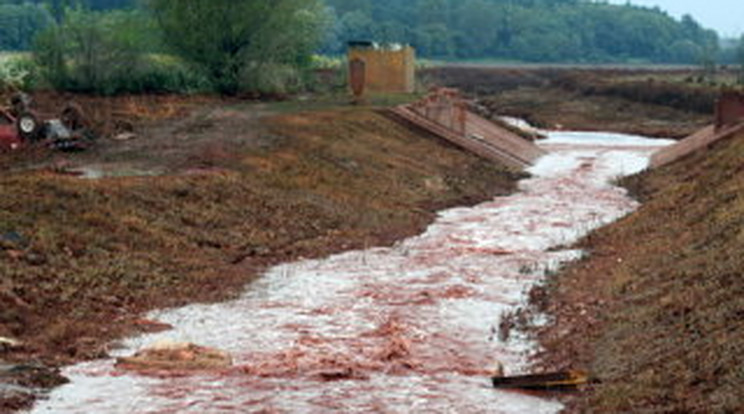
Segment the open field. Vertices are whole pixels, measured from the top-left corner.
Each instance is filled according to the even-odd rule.
[[[491,113],[523,118],[538,126],[555,129],[612,131],[660,137],[681,138],[690,134],[709,122],[719,90],[719,85],[700,84],[694,81],[699,74],[697,70],[684,68],[665,69],[661,68],[579,68],[572,66],[539,66],[531,70],[520,66],[465,66],[433,68],[424,72],[430,82],[459,88],[472,96]]]

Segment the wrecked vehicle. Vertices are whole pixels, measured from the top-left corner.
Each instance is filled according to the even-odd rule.
[[[30,109],[31,103],[30,98],[24,95],[13,96],[10,108],[0,108],[0,151],[10,151],[18,149],[29,144],[40,143],[54,149],[65,150],[82,150],[89,147],[94,137],[87,125],[82,108],[74,103],[68,103],[61,112],[59,118],[50,119],[42,122],[36,112]]]
[[[23,142],[19,133],[21,129],[20,122],[6,110],[0,109],[0,151],[5,151],[14,150],[20,148]]]

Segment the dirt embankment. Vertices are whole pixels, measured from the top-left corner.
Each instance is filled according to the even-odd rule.
[[[508,115],[524,119],[537,126],[552,129],[607,131],[636,134],[653,137],[676,138],[685,137],[709,123],[718,89],[713,86],[684,82],[695,77],[695,72],[691,70],[590,69],[558,68],[529,69],[502,67],[444,67],[427,70],[426,75],[432,82],[458,88],[477,98],[478,102],[494,115]]]
[[[450,206],[475,203],[512,190],[518,176],[436,139],[405,128],[369,108],[343,109],[270,115],[268,106],[232,102],[180,103],[174,116],[138,120],[136,140],[121,142],[103,140],[89,153],[35,157],[34,163],[50,167],[42,170],[11,171],[25,161],[15,158],[0,177],[0,275],[0,336],[19,340],[23,346],[0,349],[0,363],[38,361],[54,366],[104,355],[111,340],[152,327],[145,321],[137,321],[143,311],[193,302],[221,300],[239,294],[245,285],[269,264],[305,257],[316,257],[348,249],[388,244],[421,231],[434,217],[437,210]],[[157,171],[166,175],[87,180],[58,173],[62,170],[90,165],[113,174],[131,171]],[[3,410],[25,401],[7,401]]]
[[[541,357],[545,366],[551,368],[586,368],[601,381],[591,392],[571,399],[569,412],[743,412],[742,385],[744,378],[744,236],[744,133],[666,167],[627,179],[625,183],[645,203],[637,213],[592,235],[582,243],[591,254],[590,258],[574,265],[548,282],[549,300],[542,309],[554,316],[556,322],[538,335],[546,351]]]
[[[580,246],[590,253],[589,258],[550,278],[546,285],[534,289],[531,296],[537,310],[551,314],[555,323],[537,332],[545,351],[536,360],[546,370],[585,369],[601,381],[586,393],[568,398],[568,412],[744,412],[741,385],[744,381],[744,255],[744,134],[666,167],[625,180],[625,184],[645,203],[637,213],[586,238]],[[446,68],[433,71],[432,77],[448,85],[459,87],[478,97],[481,103],[493,112],[521,117],[541,127],[613,131],[664,137],[683,137],[710,123],[718,87],[689,81],[697,78],[693,71],[653,71],[548,69],[532,70],[502,68]]]

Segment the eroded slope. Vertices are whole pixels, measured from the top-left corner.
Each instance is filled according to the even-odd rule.
[[[542,360],[551,368],[586,367],[602,381],[594,391],[572,402],[571,410],[579,412],[740,412],[744,407],[741,390],[744,379],[744,235],[744,133],[668,166],[627,180],[628,184],[645,203],[637,213],[596,233],[583,242],[593,255],[550,282],[552,295],[546,309],[556,317],[556,324],[541,332],[547,351]]]
[[[365,108],[283,115],[243,125],[255,135],[254,146],[220,146],[221,122],[208,127],[215,138],[213,148],[191,161],[198,169],[177,175],[89,180],[47,172],[7,172],[0,177],[0,236],[0,337],[16,338],[26,344],[18,351],[0,354],[2,360],[25,361],[34,357],[53,364],[99,356],[106,351],[105,342],[139,326],[133,321],[143,310],[235,295],[265,265],[301,257],[315,257],[341,250],[384,244],[418,233],[432,220],[437,209],[454,205],[473,203],[512,191],[516,175],[433,138],[409,130],[371,110]],[[209,134],[203,129],[179,131],[183,145],[189,145],[190,134]],[[141,139],[168,139],[168,149],[175,138],[152,136]],[[157,157],[157,153],[139,155]]]

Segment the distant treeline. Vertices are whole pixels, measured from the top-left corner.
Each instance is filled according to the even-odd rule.
[[[718,33],[702,28],[690,15],[676,20],[657,8],[648,8],[630,5],[614,5],[601,2],[573,0],[326,0],[336,16],[335,30],[326,46],[327,52],[341,52],[345,40],[364,39],[386,42],[401,42],[413,44],[422,56],[449,59],[499,59],[540,62],[619,62],[636,60],[650,62],[681,63],[697,63],[705,59],[715,59],[719,46]]]
[[[0,0],[0,50],[11,51],[21,51],[30,49],[37,34],[51,25],[56,21],[60,21],[65,8],[79,6],[96,10],[107,10],[134,7],[137,0]]]
[[[329,54],[341,54],[349,40],[411,43],[422,57],[445,59],[492,59],[534,62],[611,62],[704,63],[726,55],[731,60],[730,53],[721,56],[718,35],[714,31],[703,28],[689,15],[678,21],[659,9],[584,0],[325,0],[328,21],[326,39],[320,51]],[[36,33],[60,20],[65,8],[81,6],[95,10],[105,10],[137,7],[139,0],[0,0],[0,50],[29,50]]]

